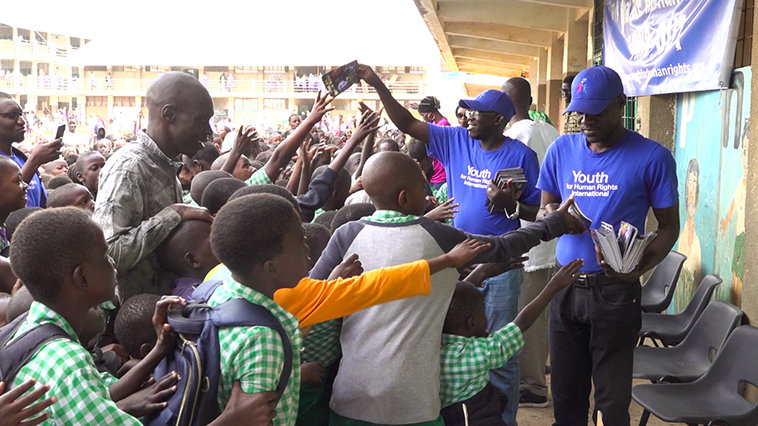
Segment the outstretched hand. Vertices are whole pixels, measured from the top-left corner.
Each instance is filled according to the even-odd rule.
[[[555,291],[566,288],[577,281],[579,272],[584,265],[583,259],[575,259],[562,267],[555,273],[548,283],[548,286],[555,287]]]
[[[234,144],[233,149],[239,152],[248,152],[252,147],[252,151],[260,151],[260,142],[262,142],[262,138],[258,134],[256,130],[253,126],[240,126],[237,133]]]
[[[38,425],[50,417],[50,413],[44,413],[38,416],[39,413],[50,406],[58,400],[55,396],[44,399],[41,398],[50,390],[50,385],[44,385],[26,394],[37,382],[34,380],[29,380],[16,387],[4,393],[5,389],[5,383],[0,381],[0,426],[33,425]]]
[[[186,301],[182,298],[178,296],[163,296],[156,304],[152,321],[157,337],[156,345],[153,349],[158,351],[164,356],[174,349],[176,342],[176,334],[172,331],[167,319],[168,311],[171,306],[177,305],[186,306]]]
[[[330,275],[329,274],[328,280],[331,280],[339,278],[347,278],[359,275],[363,273],[364,271],[358,255],[354,253],[349,256],[341,263],[335,267]]]
[[[379,128],[378,124],[380,119],[380,114],[372,111],[368,110],[364,112],[363,111],[360,121],[353,134],[352,138],[359,142],[360,141],[373,132],[377,131]]]
[[[375,87],[377,85],[382,84],[381,80],[371,67],[363,64],[358,64],[357,73],[360,78],[364,80],[368,84]]]
[[[157,383],[152,377],[143,389],[133,393],[119,401],[117,404],[121,410],[137,418],[146,416],[161,410],[167,406],[167,401],[177,390],[177,384],[179,377],[176,372],[170,372],[161,378]]]
[[[460,203],[453,204],[455,198],[450,198],[445,202],[437,206],[425,214],[424,216],[430,219],[437,221],[444,221],[453,218],[455,214],[459,212],[458,208],[460,205]]]
[[[336,99],[327,93],[322,96],[322,92],[323,91],[319,90],[316,97],[313,107],[308,117],[309,121],[311,119],[313,124],[320,122],[326,113],[334,110],[334,107],[329,107],[329,105]]]
[[[588,229],[583,225],[568,211],[570,206],[574,205],[574,198],[572,194],[556,211],[560,212],[564,219],[566,224],[566,234],[582,234]],[[551,205],[546,206],[548,211],[552,210],[550,209]]]
[[[447,253],[441,256],[429,260],[430,275],[447,268],[457,268],[465,265],[471,262],[478,255],[489,249],[491,245],[489,242],[473,239],[467,239],[457,245]]]

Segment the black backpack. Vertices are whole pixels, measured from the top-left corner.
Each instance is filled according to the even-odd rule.
[[[19,371],[39,349],[44,344],[54,339],[61,338],[72,339],[69,335],[59,327],[50,323],[46,323],[33,328],[25,332],[9,344],[7,344],[19,328],[27,316],[27,312],[18,317],[13,321],[0,329],[0,380],[6,383],[6,390],[11,388],[16,375]]]
[[[291,344],[289,339],[281,324],[267,309],[243,299],[234,299],[212,308],[206,302],[221,282],[216,280],[202,283],[193,293],[193,300],[183,307],[169,311],[169,324],[179,337],[176,349],[155,368],[154,377],[162,377],[169,372],[175,371],[179,374],[178,389],[169,399],[167,407],[143,420],[143,424],[151,426],[175,425],[180,426],[205,425],[215,419],[221,413],[217,401],[218,388],[220,379],[220,350],[218,336],[218,329],[223,327],[238,326],[265,326],[277,331],[283,343],[285,356],[284,367],[276,390],[281,397],[291,374],[293,358]]]

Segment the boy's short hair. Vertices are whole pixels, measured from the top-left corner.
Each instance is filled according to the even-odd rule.
[[[331,225],[335,216],[337,212],[336,210],[330,210],[324,212],[316,217],[312,222],[323,225],[330,229],[331,229]]]
[[[6,236],[10,242],[16,229],[21,222],[26,218],[32,214],[43,209],[40,207],[24,207],[24,208],[11,212],[7,218],[5,223]]]
[[[381,145],[385,144],[389,146],[391,151],[395,151],[399,152],[400,151],[400,147],[398,143],[398,142],[391,138],[384,138],[379,142],[378,146],[381,147]]]
[[[201,204],[203,192],[212,181],[223,178],[232,178],[231,174],[225,171],[219,170],[209,170],[207,171],[202,171],[193,177],[190,187],[190,193],[192,198],[197,204]]]
[[[459,281],[456,285],[443,326],[443,333],[450,334],[458,327],[462,326],[466,322],[468,318],[472,316],[477,306],[484,303],[483,297],[481,293],[474,284],[464,281]]]
[[[331,232],[333,233],[341,226],[349,222],[361,219],[363,217],[372,215],[376,211],[376,207],[370,203],[355,203],[343,207],[337,211],[332,221],[331,228]]]
[[[73,180],[66,174],[63,174],[52,177],[46,185],[46,189],[51,190],[56,190],[66,185],[73,184]],[[47,201],[49,202],[50,197]]]
[[[192,158],[192,161],[203,161],[207,163],[209,168],[215,160],[221,155],[217,147],[212,143],[205,143],[201,149],[196,152]]]
[[[78,183],[68,183],[59,187],[53,191],[48,195],[47,206],[48,208],[52,208],[63,207],[70,205],[69,203],[74,200],[67,198],[70,192],[78,188],[82,188],[88,191],[84,186]]]
[[[84,170],[85,167],[88,160],[95,155],[99,155],[102,156],[102,154],[98,151],[89,151],[80,155],[74,164],[77,171],[78,170]]]
[[[282,187],[286,189],[289,182],[287,179],[280,179],[275,182],[275,185]]]
[[[64,159],[66,162],[68,167],[70,167],[74,164],[75,164],[78,159],[78,155],[73,153],[68,153],[70,154],[65,155]]]
[[[261,185],[257,185],[247,186],[238,190],[229,197],[229,202],[233,200],[247,195],[258,194],[262,194],[264,193],[276,195],[282,197],[292,204],[300,216],[301,212],[301,209],[294,195],[287,189],[277,185],[271,184],[263,184]]]
[[[320,257],[323,251],[326,247],[331,237],[331,231],[325,226],[315,223],[304,223],[303,227],[305,234],[306,241],[310,249],[310,253],[309,256],[312,264],[316,263]]]
[[[23,286],[13,294],[7,308],[6,317],[7,322],[9,323],[21,315],[29,310],[34,299],[25,285]]]
[[[409,141],[408,146],[408,153],[410,157],[419,162],[421,162],[428,157],[427,148],[426,144],[421,141],[414,138]]]
[[[133,358],[142,358],[140,351],[141,345],[145,343],[155,346],[157,338],[152,323],[152,317],[155,311],[156,303],[160,300],[161,296],[153,294],[138,294],[127,299],[121,306],[116,316],[114,324],[114,332],[117,340]]]
[[[87,260],[97,238],[103,238],[102,232],[92,220],[90,214],[74,206],[52,209],[45,209],[35,213],[24,220],[15,231],[10,253],[11,267],[16,276],[21,280],[35,299],[42,302],[50,300],[57,296],[65,277],[73,272],[74,268]]]
[[[252,160],[254,161],[250,161],[250,165],[257,170],[259,170],[264,167],[265,164],[257,160]]]
[[[209,184],[203,192],[201,206],[206,207],[212,215],[215,215],[228,200],[231,195],[237,190],[246,186],[243,182],[232,177],[215,180]]]
[[[265,151],[260,153],[256,156],[255,161],[265,164],[269,161],[273,154],[273,150],[268,150],[270,151]]]
[[[300,222],[300,218],[290,203],[280,196],[269,194],[254,194],[238,198],[225,205],[218,213],[212,226],[211,237],[211,246],[219,261],[227,266],[232,272],[244,275],[251,273],[253,265],[262,263],[281,253],[283,249],[283,239],[285,234],[292,225],[293,221]]]

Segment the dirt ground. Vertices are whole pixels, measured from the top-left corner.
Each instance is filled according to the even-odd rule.
[[[552,425],[553,419],[552,397],[548,394],[549,406],[545,408],[519,408],[517,418],[519,426],[548,426]],[[638,425],[643,410],[636,402],[632,401],[630,408],[631,422],[632,425]],[[669,425],[674,423],[664,422],[651,415],[647,425],[654,426]],[[649,381],[643,380],[635,380],[633,384],[649,383]],[[551,375],[547,375],[548,385],[549,385]],[[593,423],[590,421],[590,425]]]

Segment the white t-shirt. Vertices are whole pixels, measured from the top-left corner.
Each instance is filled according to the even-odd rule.
[[[524,143],[536,152],[539,161],[541,165],[548,147],[554,140],[560,136],[558,132],[553,126],[548,123],[523,119],[513,124],[504,132],[505,136],[518,140]],[[529,251],[528,255],[529,259],[525,264],[525,271],[528,272],[549,268],[555,266],[555,252],[556,240],[543,242]],[[522,220],[521,226],[527,226],[530,222]]]

